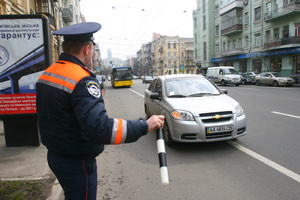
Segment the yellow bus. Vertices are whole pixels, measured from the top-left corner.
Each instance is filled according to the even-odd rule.
[[[131,67],[114,67],[112,70],[111,83],[112,87],[131,87],[133,84],[132,75],[132,71]]]

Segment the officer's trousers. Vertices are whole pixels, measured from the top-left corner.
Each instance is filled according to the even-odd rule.
[[[96,200],[97,190],[97,167],[95,158],[87,159],[82,160],[82,159],[67,158],[59,155],[55,153],[48,151],[48,157],[47,155],[48,163],[50,168],[56,176],[58,180],[64,191],[65,199],[68,200]]]

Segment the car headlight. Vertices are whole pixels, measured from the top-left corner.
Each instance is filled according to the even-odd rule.
[[[244,115],[244,113],[243,108],[239,105],[236,106],[236,111],[237,117]]]
[[[191,115],[193,114],[187,111],[177,110],[175,110],[171,113],[173,118],[178,120],[189,121],[193,121],[195,120],[193,115]]]

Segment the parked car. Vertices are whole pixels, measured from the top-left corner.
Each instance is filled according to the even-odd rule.
[[[133,80],[134,79],[138,79],[138,76],[134,75],[132,75]]]
[[[245,72],[241,74],[242,78],[241,82],[243,85],[248,84],[255,84],[255,79],[257,75],[256,73],[252,72]]]
[[[234,67],[228,66],[220,66],[218,67],[210,67],[208,68],[206,73],[206,77],[216,83],[218,83],[224,86],[227,84],[233,84],[237,86],[241,83],[241,75],[237,74],[237,73]]]
[[[150,76],[145,76],[143,79],[143,83],[151,83],[153,80],[154,79]]]
[[[295,82],[292,78],[281,75],[279,72],[264,72],[260,74],[256,77],[256,85],[271,85],[275,87],[282,86],[293,86],[293,85]]]
[[[289,77],[294,79],[295,83],[296,84],[300,84],[300,73],[296,74],[293,74],[289,76]]]
[[[96,77],[100,84],[101,89],[105,88],[104,87],[104,82],[103,84],[104,80],[103,82],[103,76],[101,75],[96,75]]]
[[[246,135],[246,116],[240,104],[232,98],[226,95],[228,90],[222,90],[212,82],[201,75],[182,74],[170,75],[160,76],[152,81],[149,87],[145,92],[144,103],[145,113],[147,118],[153,115],[165,115],[165,124],[163,128],[163,133],[166,144],[172,145],[176,142],[209,142],[236,139],[235,138]]]

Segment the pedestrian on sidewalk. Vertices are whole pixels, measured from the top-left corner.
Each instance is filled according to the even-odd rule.
[[[70,200],[96,200],[97,188],[97,173],[96,158],[104,149],[104,144],[117,144],[135,142],[142,136],[164,125],[164,116],[153,116],[147,120],[129,120],[110,118],[107,115],[101,90],[99,83],[95,75],[89,69],[93,55],[94,43],[93,38],[93,34],[102,28],[100,24],[93,22],[87,22],[69,26],[53,32],[54,35],[59,35],[64,37],[64,41],[62,45],[64,53],[61,54],[58,61],[45,70],[38,80],[36,87],[37,102],[36,102],[40,133],[42,142],[48,149],[47,159],[50,168],[56,176],[64,191],[65,199]]]

